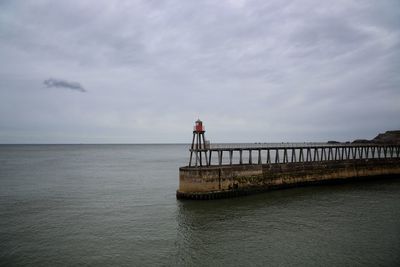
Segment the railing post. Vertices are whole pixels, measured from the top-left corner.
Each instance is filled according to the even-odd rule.
[[[261,149],[258,149],[258,164],[261,165],[262,164],[261,153]]]
[[[283,163],[287,163],[288,161],[287,149],[285,148],[284,148]]]
[[[318,153],[319,148],[317,147],[315,147],[314,150],[314,159],[312,160],[317,161],[319,161],[319,151]]]
[[[308,147],[307,149],[306,162],[311,161],[311,149]]]
[[[252,150],[251,149],[247,150],[249,151],[249,164],[252,164]]]
[[[296,149],[294,148],[292,148],[291,163],[292,161],[292,163],[297,161],[296,156],[296,151],[295,153]]]
[[[358,151],[359,159],[362,159],[363,153],[363,147],[358,147]]]
[[[299,155],[299,162],[304,162],[304,159],[303,148],[300,148]]]
[[[279,163],[279,155],[278,148],[276,148],[275,162],[275,163]]]

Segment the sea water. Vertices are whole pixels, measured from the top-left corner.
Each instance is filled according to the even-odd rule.
[[[189,266],[357,266],[400,266],[400,179],[383,180],[335,185],[313,186],[273,191],[247,197],[209,201],[178,201],[175,195],[179,180],[179,167],[188,164],[188,146],[184,145],[1,145],[0,150],[0,265],[9,266]]]

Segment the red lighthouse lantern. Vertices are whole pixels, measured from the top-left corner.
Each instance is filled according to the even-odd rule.
[[[206,142],[204,134],[205,132],[205,128],[202,121],[199,118],[195,123],[194,127],[193,128],[193,137],[191,146],[190,151],[190,156],[189,167],[190,165],[191,167],[193,154],[194,154],[195,158],[195,166],[199,166],[198,165],[202,166],[203,164],[203,156],[205,161],[204,164],[208,165],[207,151],[209,150],[209,143]]]
[[[203,132],[204,134],[205,130],[205,129],[201,120],[199,119],[195,122],[194,131],[199,133]]]

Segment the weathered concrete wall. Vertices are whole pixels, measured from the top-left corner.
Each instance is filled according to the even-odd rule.
[[[210,193],[214,192],[262,190],[281,187],[335,180],[354,178],[363,178],[372,176],[393,175],[400,174],[400,159],[391,158],[393,159],[373,159],[363,160],[333,161],[292,163],[288,163],[264,165],[243,165],[221,166],[203,167],[199,168],[193,167],[184,167],[180,168],[180,182],[177,196],[182,196],[194,193],[195,194]]]

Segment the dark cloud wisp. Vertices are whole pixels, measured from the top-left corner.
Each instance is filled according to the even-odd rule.
[[[79,91],[80,92],[86,92],[86,90],[80,83],[76,82],[72,82],[64,80],[51,78],[46,80],[43,83],[49,88],[55,87],[58,88],[62,88]]]

